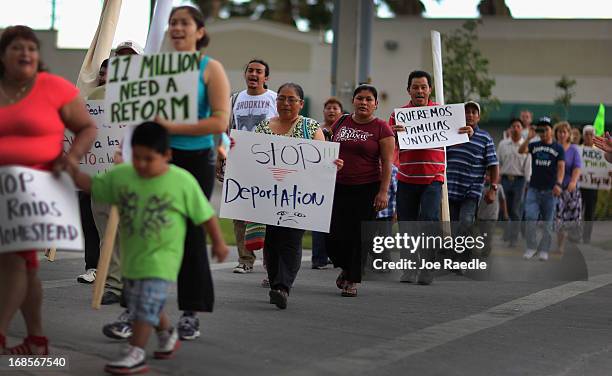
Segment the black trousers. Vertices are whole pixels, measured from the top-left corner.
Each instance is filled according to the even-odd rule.
[[[267,225],[264,244],[264,257],[271,288],[283,290],[289,292],[294,282],[301,265],[302,251],[302,239],[304,234],[304,230]]]
[[[189,311],[212,312],[214,304],[214,290],[207,252],[206,241],[206,234],[202,226],[195,226],[190,220],[187,225],[183,259],[177,282],[178,298],[178,306],[181,311]],[[214,185],[215,168],[216,156],[214,150],[210,149],[194,151],[188,151],[173,149],[172,163],[187,170],[196,178],[206,197],[210,199]]]
[[[81,220],[84,234],[85,244],[85,269],[96,269],[97,267],[100,253],[100,239],[93,217],[91,206],[91,198],[90,194],[78,190],[78,196]]]
[[[582,239],[584,243],[590,243],[594,218],[597,200],[598,191],[593,189],[586,189],[582,188],[580,191],[582,199],[582,203],[584,212],[583,220],[584,222],[583,230]]]
[[[344,270],[346,280],[353,283],[360,283],[362,272],[362,250],[366,245],[362,236],[362,221],[373,221],[375,217],[374,200],[380,186],[379,182],[358,185],[350,185],[336,184],[333,205],[330,232],[326,239],[326,250],[335,267],[339,267]]]

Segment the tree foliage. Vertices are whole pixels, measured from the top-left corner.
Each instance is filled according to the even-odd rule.
[[[504,0],[481,0],[478,6],[478,10],[481,16],[493,16],[512,17],[511,12],[508,6],[506,5]]]
[[[480,103],[482,110],[481,118],[485,118],[488,111],[499,106],[499,100],[491,94],[496,80],[489,74],[489,61],[481,52],[476,45],[478,40],[477,28],[480,21],[468,20],[460,28],[443,36],[443,60],[444,90],[445,102],[450,103],[462,103],[473,99]]]
[[[565,115],[565,120],[569,119],[569,112],[571,105],[571,101],[575,94],[574,87],[576,84],[576,80],[570,78],[564,75],[563,75],[560,80],[555,83],[556,88],[561,89],[561,94],[555,98],[555,103],[562,105],[564,107]]]

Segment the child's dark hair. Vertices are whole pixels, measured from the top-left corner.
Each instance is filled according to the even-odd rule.
[[[131,146],[144,146],[153,150],[160,154],[164,154],[170,149],[169,132],[162,126],[155,122],[147,121],[137,126],[134,131],[131,141]]]

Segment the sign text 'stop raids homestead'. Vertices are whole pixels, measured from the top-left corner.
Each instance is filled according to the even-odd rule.
[[[458,129],[466,125],[464,104],[452,104],[448,105],[421,107],[412,107],[395,109],[395,118],[396,124],[405,126],[406,132],[398,132],[398,141],[401,149],[422,149],[447,146],[468,142],[470,138],[465,134],[459,134]]]
[[[199,53],[182,53],[174,52],[151,55],[131,55],[112,58],[109,64],[109,78],[107,84],[106,103],[108,123],[113,124],[134,125],[158,116],[169,120],[193,123],[197,122],[197,91],[199,68]]]

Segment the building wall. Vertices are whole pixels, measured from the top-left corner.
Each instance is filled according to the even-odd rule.
[[[612,20],[530,20],[486,19],[479,29],[479,47],[490,62],[490,70],[497,82],[493,92],[502,102],[551,103],[558,94],[554,84],[564,73],[577,81],[573,103],[578,104],[612,103]],[[321,119],[323,101],[330,95],[331,69],[331,46],[322,42],[321,34],[313,33],[301,33],[290,27],[268,22],[236,18],[231,20],[212,22],[207,25],[212,41],[207,53],[221,61],[227,70],[233,91],[244,89],[243,69],[246,62],[255,57],[269,61],[271,68],[270,88],[274,90],[283,82],[292,81],[301,84],[310,100],[311,116]],[[372,47],[372,81],[379,89],[381,98],[378,113],[380,117],[387,118],[393,108],[407,102],[406,81],[409,72],[415,69],[432,70],[430,31],[451,32],[461,26],[463,20],[442,20],[404,17],[393,19],[376,19],[373,26]],[[42,56],[51,71],[75,82],[85,54],[84,50],[54,49],[56,33],[51,31],[38,31],[42,44]],[[397,48],[391,51],[387,46],[389,41],[395,42]]]

